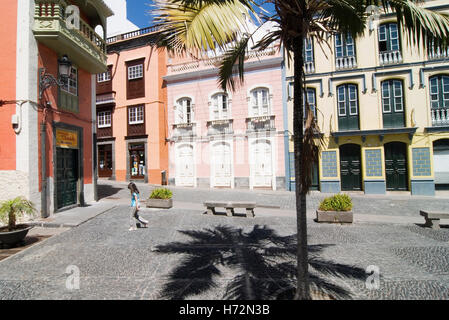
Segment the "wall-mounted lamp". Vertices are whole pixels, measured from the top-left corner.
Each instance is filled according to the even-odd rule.
[[[66,83],[67,79],[70,77],[72,64],[67,55],[65,55],[60,59],[58,59],[58,64],[59,76],[60,77],[56,78],[52,75],[47,73],[45,68],[39,68],[39,100],[42,99],[42,96],[45,90],[51,87],[56,85],[61,86]]]

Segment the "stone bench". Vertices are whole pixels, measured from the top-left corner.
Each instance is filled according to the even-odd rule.
[[[207,201],[203,203],[205,204],[204,205],[207,209],[207,214],[212,215],[216,214],[215,213],[215,208],[217,207],[221,207],[226,209],[226,212],[227,216],[231,217],[235,214],[234,209],[237,208],[245,208],[246,210],[246,216],[249,217],[255,217],[254,210],[256,207],[256,203],[254,202],[239,202],[231,201],[223,202],[211,201]]]
[[[439,212],[435,212],[425,211],[421,210],[420,213],[421,216],[424,216],[426,223],[425,222],[425,227],[430,227],[433,229],[440,229],[440,219],[449,219],[449,213]]]

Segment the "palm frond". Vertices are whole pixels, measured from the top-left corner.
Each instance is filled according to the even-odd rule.
[[[160,37],[158,44],[178,53],[185,51],[206,51],[210,50],[223,49],[231,42],[240,31],[241,26],[245,24],[247,17],[248,7],[238,0],[228,1],[221,3],[211,2],[193,3],[184,5],[175,0],[157,0],[154,5],[157,12],[157,18],[155,18],[155,26],[160,28]]]
[[[244,64],[248,49],[250,38],[248,35],[244,35],[240,40],[236,42],[232,49],[228,50],[223,56],[219,69],[219,74],[218,81],[221,88],[225,91],[229,88],[234,92],[236,88],[235,76],[234,78],[235,66],[237,69],[240,83],[244,81]]]

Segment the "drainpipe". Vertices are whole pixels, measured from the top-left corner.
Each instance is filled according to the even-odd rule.
[[[47,184],[46,161],[46,123],[43,121],[41,124],[41,162],[42,180],[41,203],[41,217],[43,218],[47,218],[48,216],[47,203]]]

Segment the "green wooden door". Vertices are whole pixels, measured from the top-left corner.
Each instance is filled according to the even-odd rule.
[[[340,147],[340,163],[341,185],[343,191],[358,191],[362,190],[361,163],[361,159],[360,146],[353,144],[347,144]]]
[[[385,161],[386,179],[387,191],[408,191],[408,181],[407,158],[407,146],[405,143],[397,142],[392,142],[384,145],[385,154]]]
[[[400,128],[405,127],[405,116],[404,107],[403,90],[402,81],[398,80],[390,80],[382,82],[382,96],[383,118],[383,124],[384,128]]]
[[[57,148],[57,161],[56,159],[57,165],[56,172],[57,184],[56,188],[57,196],[57,209],[58,209],[72,205],[77,204],[77,193],[78,171],[78,150],[72,149]]]

